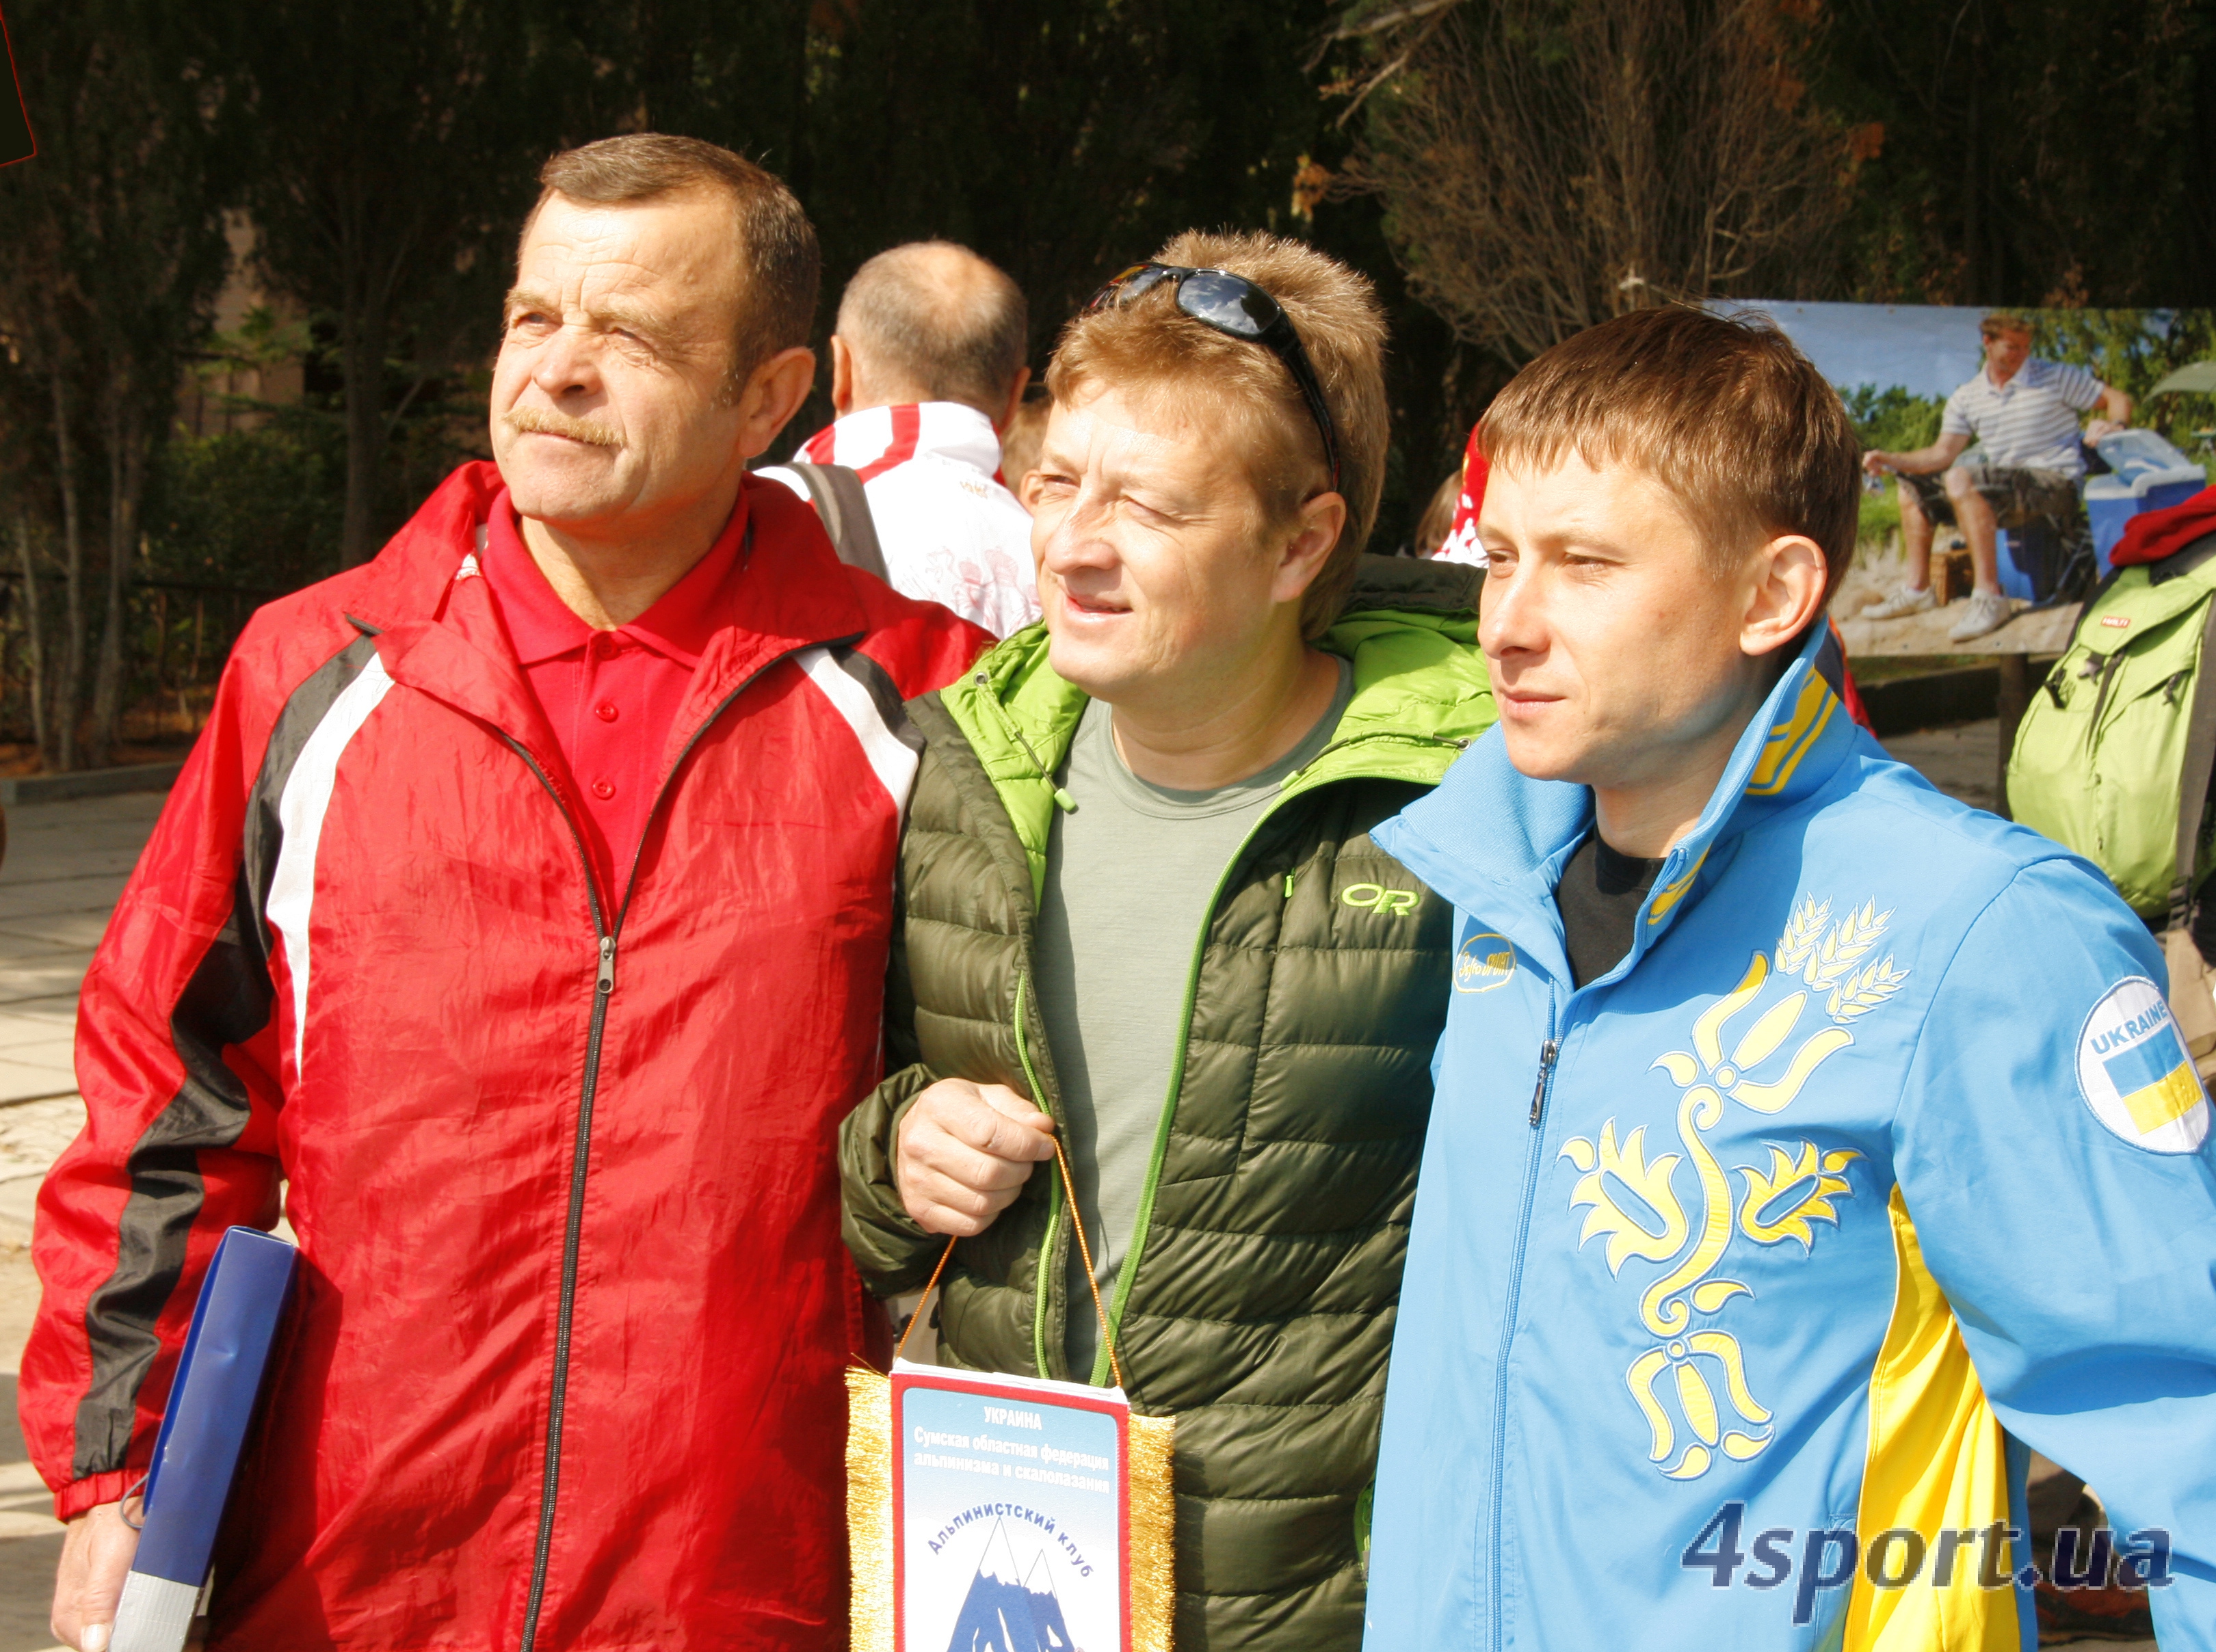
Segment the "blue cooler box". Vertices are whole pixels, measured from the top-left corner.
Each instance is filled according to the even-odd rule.
[[[2131,482],[2115,475],[2094,477],[2086,485],[2085,500],[2102,575],[2110,572],[2110,556],[2133,515],[2182,503],[2209,486],[2201,467],[2190,466],[2144,474]]]
[[[2003,593],[2008,598],[2034,600],[2034,587],[2028,573],[2019,571],[2015,562],[2008,531],[2004,528],[1997,531],[1997,576]]]
[[[2208,485],[2201,468],[2154,431],[2132,428],[2104,437],[2095,445],[2113,473],[2090,478],[2085,485],[2084,498],[2102,576],[2110,572],[2110,556],[2132,516],[2183,502]]]
[[[2037,594],[2029,570],[2019,569],[2016,561],[2008,529],[1998,529],[1997,532],[1997,577],[2003,593],[2010,598],[2030,601],[2036,600]],[[2101,552],[2101,570],[2103,574],[2108,570],[2104,546]],[[2141,508],[2155,508],[2151,505]]]

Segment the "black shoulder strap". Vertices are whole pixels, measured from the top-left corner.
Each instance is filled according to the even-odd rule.
[[[889,583],[888,571],[863,485],[857,471],[846,466],[794,462],[787,467],[800,476],[808,488],[816,509],[840,561]]]
[[[2171,891],[2170,920],[2173,929],[2188,922],[2201,832],[2216,760],[2216,594],[2207,603],[2184,752],[2176,855],[2176,875]]]

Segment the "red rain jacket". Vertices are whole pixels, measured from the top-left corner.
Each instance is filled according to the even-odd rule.
[[[46,1292],[19,1388],[26,1434],[64,1517],[121,1495],[144,1472],[203,1270],[226,1225],[274,1223],[283,1176],[305,1280],[260,1436],[242,1467],[216,1568],[212,1644],[253,1649],[827,1649],[846,1639],[842,1366],[874,1338],[838,1229],[837,1123],[875,1082],[899,823],[918,748],[899,702],[950,680],[990,639],[838,563],[808,507],[776,484],[748,482],[751,537],[724,590],[729,619],[702,657],[662,761],[663,788],[625,889],[594,888],[574,823],[582,814],[551,735],[496,619],[472,553],[501,479],[481,463],[452,476],[375,562],[263,609],[237,644],[205,730],[112,920],[84,985],[76,1059],[89,1123],[44,1184],[34,1250]]]

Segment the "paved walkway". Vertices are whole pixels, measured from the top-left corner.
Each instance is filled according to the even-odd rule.
[[[28,1460],[15,1414],[15,1373],[37,1295],[27,1249],[36,1187],[49,1165],[80,1128],[83,1115],[72,1072],[73,1029],[78,986],[116,899],[160,811],[162,796],[143,794],[19,808],[8,812],[9,850],[0,870],[0,1652],[44,1652],[53,1646],[46,1617],[61,1541],[47,1495]],[[1997,725],[1988,722],[1897,738],[1887,746],[1939,787],[1979,807],[1991,808]],[[2115,1652],[2157,1652],[2148,1641]]]
[[[9,813],[8,857],[0,866],[0,1244],[27,1237],[37,1183],[52,1158],[75,1133],[83,1115],[76,1094],[72,1051],[77,989],[116,899],[163,801],[160,795],[140,795],[21,807]]]
[[[73,1075],[73,1033],[79,985],[113,906],[164,801],[157,793],[20,807],[8,812],[8,857],[0,866],[0,1652],[37,1652],[53,1644],[46,1619],[61,1540],[49,1496],[28,1459],[15,1415],[15,1374],[37,1293],[27,1250],[36,1189],[46,1170],[81,1127],[83,1115]]]

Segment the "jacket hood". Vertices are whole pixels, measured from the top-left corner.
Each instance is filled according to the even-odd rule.
[[[1280,798],[1349,778],[1389,778],[1435,786],[1464,749],[1496,720],[1489,675],[1476,642],[1480,571],[1457,564],[1364,556],[1342,613],[1316,646],[1351,661],[1354,691],[1333,741],[1312,764],[1286,777]],[[971,747],[1004,804],[1031,864],[1035,895],[1043,886],[1058,772],[1090,697],[1054,672],[1048,660],[1050,642],[1043,621],[1010,636],[939,694],[942,704]]]
[[[1548,908],[1564,863],[1586,833],[1593,816],[1592,791],[1583,784],[1531,779],[1515,769],[1498,732],[1477,743],[1437,789],[1377,829],[1380,844],[1465,912],[1493,913],[1506,923],[1513,913]],[[1724,772],[1692,831],[1667,854],[1635,927],[1634,948],[1617,968],[1628,970],[1687,906],[1704,873],[1719,875],[1739,837],[1758,823],[1801,806],[1826,783],[1864,736],[1820,667],[1828,628],[1819,623],[1739,738]]]

